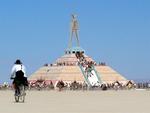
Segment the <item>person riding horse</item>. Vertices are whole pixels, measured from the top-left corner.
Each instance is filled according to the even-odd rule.
[[[18,95],[17,92],[18,87],[22,84],[22,85],[27,86],[28,86],[28,84],[26,72],[26,68],[25,67],[19,59],[18,58],[12,68],[11,75],[11,79],[13,79],[13,86],[15,90],[15,95]]]

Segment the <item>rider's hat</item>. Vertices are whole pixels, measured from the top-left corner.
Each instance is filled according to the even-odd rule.
[[[16,64],[21,64],[23,63],[19,60],[21,59],[17,59],[15,63]]]

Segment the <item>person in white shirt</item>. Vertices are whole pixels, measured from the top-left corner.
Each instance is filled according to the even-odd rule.
[[[16,92],[16,88],[17,89],[19,85],[24,84],[22,85],[28,86],[28,84],[26,72],[26,68],[25,67],[19,59],[18,58],[12,68],[11,73],[11,79],[13,79],[13,86]]]
[[[18,58],[12,68],[11,73],[11,79],[14,79],[16,76],[16,72],[22,70],[23,74],[24,72],[24,77],[27,77],[26,72],[26,68],[25,67],[19,59]]]

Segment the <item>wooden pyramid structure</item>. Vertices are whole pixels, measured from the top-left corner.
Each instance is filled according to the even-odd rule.
[[[84,82],[85,80],[82,72],[79,66],[78,65],[78,60],[75,55],[74,51],[68,51],[71,53],[67,53],[59,58],[52,64],[47,64],[38,69],[37,71],[32,74],[29,78],[30,81],[42,80],[49,81],[53,81],[54,83],[59,80],[62,80],[66,82],[72,82],[76,80],[76,81],[80,82]],[[108,66],[104,63],[96,64],[96,61],[95,63],[95,68],[103,84],[104,83],[112,83],[118,81],[124,83],[128,82],[126,81],[128,80],[116,71],[114,70],[109,66]],[[87,61],[92,62],[90,61],[94,62],[94,60],[90,57],[84,54]]]
[[[97,64],[92,58],[86,55],[84,50],[80,47],[78,36],[78,31],[77,33],[78,27],[78,23],[75,15],[72,15],[71,30],[71,32],[69,46],[65,51],[65,54],[57,59],[54,63],[45,65],[40,68],[29,77],[29,81],[45,80],[46,81],[53,81],[53,83],[54,83],[59,80],[62,80],[66,82],[71,82],[75,81],[82,82],[86,81],[85,78],[84,72],[78,64],[78,60],[76,56],[77,51],[78,52],[82,52],[87,62],[93,62],[94,64],[94,69],[97,74],[98,78],[100,78],[101,83],[112,83],[118,81],[124,83],[128,82],[127,81],[127,79],[120,74],[109,66],[108,66],[104,63]],[[74,34],[77,41],[77,46],[73,47],[72,46],[73,33]]]

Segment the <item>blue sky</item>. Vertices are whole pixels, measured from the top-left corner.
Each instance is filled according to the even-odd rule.
[[[71,15],[72,13],[76,13],[78,16],[78,20],[80,24],[79,29],[80,27],[79,34],[81,47],[85,49],[87,55],[91,56],[95,61],[103,61],[129,79],[150,79],[150,51],[149,53],[150,45],[150,1],[148,0],[23,0],[1,0],[0,3],[0,71],[0,83],[5,81],[9,81],[11,67],[17,58],[21,59],[27,68],[28,75],[34,72],[44,64],[53,62],[59,57],[64,54],[64,51],[67,47],[69,39],[69,34]]]

